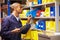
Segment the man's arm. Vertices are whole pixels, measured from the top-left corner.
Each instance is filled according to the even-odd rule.
[[[28,17],[27,23],[24,27],[20,28],[21,33],[23,34],[27,33],[31,26],[30,22],[31,18],[32,17]]]
[[[30,28],[32,26],[30,24],[26,24],[25,26],[20,28],[20,32],[23,34],[26,34]]]

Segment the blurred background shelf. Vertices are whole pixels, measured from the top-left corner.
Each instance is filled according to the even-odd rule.
[[[50,2],[52,3],[41,4],[29,6],[25,6],[24,9],[27,10],[25,9],[30,9],[30,7],[34,8],[42,6],[54,6],[55,4],[55,2]]]
[[[33,19],[54,19],[55,21],[55,17],[36,17]],[[26,16],[25,18],[21,18],[22,20],[26,20],[27,18]]]

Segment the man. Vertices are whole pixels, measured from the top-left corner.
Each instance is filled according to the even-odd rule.
[[[22,11],[22,7],[21,4],[17,3],[13,3],[11,6],[11,7],[13,10],[12,14],[4,19],[3,18],[2,29],[2,33],[4,40],[21,40],[21,33],[26,33],[27,31],[27,29],[24,29],[25,30],[21,31],[23,29],[20,29],[22,26],[22,24],[20,20],[19,15]],[[28,17],[27,23],[26,26],[29,27],[30,27],[30,24],[29,24],[31,17]]]

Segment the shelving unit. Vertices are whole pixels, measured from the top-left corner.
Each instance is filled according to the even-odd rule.
[[[54,19],[56,23],[56,32],[60,32],[59,29],[59,24],[58,24],[60,19],[59,15],[59,11],[60,1],[59,0],[55,0],[55,2],[48,3],[44,4],[41,4],[29,6],[25,6],[24,9],[24,10],[28,10],[26,9],[30,10],[30,8],[37,8],[41,6],[55,6],[55,17],[36,17],[33,19],[52,19],[53,20]],[[26,18],[21,18],[24,19],[28,19]]]
[[[55,0],[55,2],[45,3],[45,4],[37,4],[38,5],[26,6],[23,8],[24,10],[31,10],[32,8],[40,8],[40,7],[50,7],[50,6],[55,6],[55,17],[35,17],[34,20],[44,19],[43,20],[54,20],[56,24],[56,31],[57,33],[59,32],[60,33],[60,30],[59,29],[60,26],[59,26],[60,24],[59,24],[59,21],[60,21],[60,16],[59,16],[59,6],[60,6],[60,0]],[[37,36],[39,33],[37,34],[37,33],[35,33],[35,31],[38,31],[38,32],[41,31],[40,29],[34,29],[30,31],[34,32],[32,35],[34,36],[35,35]],[[11,1],[13,3],[14,1],[18,1],[21,2],[21,1],[26,1],[26,0],[21,0],[21,1],[20,0],[11,0]],[[47,31],[47,30],[42,31],[45,34],[46,32],[52,32],[50,31],[49,30]],[[22,20],[27,20],[27,17],[21,18]],[[44,40],[46,40],[45,38]],[[43,40],[43,39],[40,39]],[[40,36],[42,36],[40,35]],[[34,34],[35,33],[35,34]],[[30,35],[29,35],[30,36]],[[32,39],[33,40],[33,39]],[[50,39],[49,39],[50,40]]]
[[[32,8],[36,8],[42,6],[47,6],[51,5],[49,6],[55,5],[55,2],[50,2],[52,3],[41,4],[29,6],[25,6],[24,9],[24,10],[29,9],[30,11],[30,6]]]
[[[60,32],[59,29],[59,11],[60,1],[58,0],[56,0],[55,5],[55,15],[56,19],[55,17],[56,27],[56,32]]]
[[[37,4],[38,5],[26,6],[24,7],[24,10],[31,10],[32,8],[40,8],[40,7],[50,7],[50,6],[55,6],[55,16],[54,17],[35,17],[34,20],[44,19],[43,20],[49,20],[49,21],[52,20],[55,21],[56,24],[56,32],[50,31],[50,30],[44,30],[44,31],[42,31],[43,32],[43,35],[47,34],[47,33],[52,33],[53,34],[53,33],[60,33],[60,30],[59,30],[60,26],[59,26],[60,24],[59,24],[59,21],[60,21],[60,16],[59,16],[59,6],[60,6],[60,0],[55,0],[55,2],[45,3],[45,4]],[[50,39],[44,39],[44,35],[43,38],[40,38],[40,37],[42,37],[41,34],[40,37],[38,36],[38,40],[39,40],[39,38],[40,38],[40,40],[55,40],[55,38],[53,38],[51,39],[50,36],[49,36],[50,34],[47,35],[45,36],[49,36]],[[30,31],[38,31],[38,32],[41,32],[41,30],[40,29],[34,29]],[[27,17],[24,18],[21,18],[22,20],[26,20],[27,19]],[[60,40],[58,37],[56,40]],[[40,34],[41,33],[35,34],[36,35]],[[34,34],[32,34],[34,36]],[[52,25],[54,25],[52,24]],[[52,26],[53,27],[53,26]],[[37,37],[37,36],[36,36]],[[54,36],[53,36],[54,37]],[[32,38],[33,39],[33,38]]]

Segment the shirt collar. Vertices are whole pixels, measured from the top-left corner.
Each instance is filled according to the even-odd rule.
[[[12,16],[13,14],[14,16],[15,17],[18,22],[20,18],[15,16],[12,12]]]

